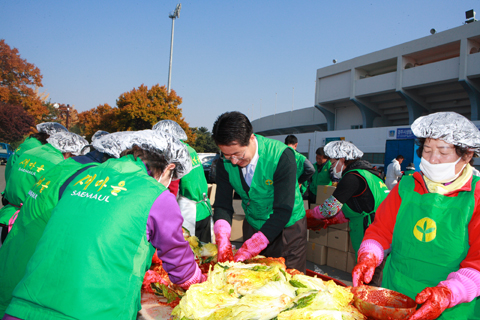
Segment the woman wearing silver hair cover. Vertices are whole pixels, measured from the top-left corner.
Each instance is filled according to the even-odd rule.
[[[182,219],[176,199],[167,189],[171,180],[180,178],[191,170],[191,163],[187,149],[178,139],[157,131],[146,130],[138,132],[118,132],[97,139],[92,144],[98,151],[107,153],[115,158],[84,171],[67,186],[62,197],[53,211],[47,226],[27,266],[25,275],[13,291],[13,298],[3,319],[135,319],[140,307],[140,290],[144,276],[153,255],[153,247],[157,248],[158,257],[163,260],[163,266],[172,281],[186,290],[192,284],[206,280],[195,261],[189,245],[184,239],[182,229]]]
[[[59,123],[53,122],[47,122],[45,123],[41,123],[36,126],[37,132],[32,134],[26,138],[24,142],[18,146],[13,155],[8,159],[7,164],[5,168],[5,181],[7,181],[10,175],[11,170],[13,165],[22,154],[27,151],[32,149],[43,145],[47,143],[47,138],[51,135],[58,132],[69,132],[64,126]]]
[[[332,164],[333,172],[340,180],[333,194],[321,205],[307,211],[307,222],[310,229],[316,230],[322,227],[325,228],[330,225],[343,223],[348,221],[350,229],[349,233],[354,251],[357,253],[366,230],[369,225],[374,221],[376,211],[380,204],[386,197],[389,191],[377,172],[368,161],[362,160],[363,152],[356,147],[353,143],[346,141],[334,141],[327,144],[324,149],[325,154],[329,157]],[[376,268],[372,285],[380,286],[382,274],[383,264]]]
[[[66,131],[68,132],[58,132],[51,135],[47,139],[47,143],[43,145],[25,152],[20,156],[12,167],[12,171],[6,183],[6,187],[4,193],[4,198],[8,201],[8,205],[4,206],[0,211],[0,225],[8,226],[8,230],[10,230],[16,213],[20,208],[26,199],[28,192],[33,185],[38,182],[40,178],[44,173],[57,164],[74,155],[80,155],[83,148],[88,142],[79,135]]]
[[[353,285],[357,286],[370,281],[373,269],[384,260],[384,250],[392,250],[386,261],[382,286],[402,293],[416,300],[422,306],[408,319],[480,319],[480,222],[480,178],[472,174],[472,156],[480,154],[480,133],[474,124],[463,116],[453,112],[441,112],[418,118],[412,125],[413,132],[419,140],[418,154],[421,158],[420,168],[421,172],[416,172],[411,176],[404,176],[378,209],[375,221],[367,230],[359,251],[358,263],[353,271]]]

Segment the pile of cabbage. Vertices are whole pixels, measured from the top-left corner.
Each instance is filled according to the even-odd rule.
[[[297,275],[291,276],[278,266],[268,266],[260,264],[248,264],[228,262],[216,264],[213,269],[209,271],[208,280],[204,283],[192,285],[180,302],[173,310],[172,315],[174,319],[185,320],[206,319],[210,320],[219,319],[279,319],[322,319],[357,320],[366,318],[351,304],[353,295],[348,288],[336,285],[333,281],[324,281],[320,279],[304,275]]]

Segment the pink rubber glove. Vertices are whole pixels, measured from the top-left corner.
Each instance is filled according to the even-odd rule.
[[[234,257],[234,262],[244,261],[252,258],[256,256],[268,246],[269,242],[268,240],[262,232],[258,231],[258,232],[254,234],[251,238],[244,242],[242,246],[237,252]]]
[[[226,220],[220,219],[215,222],[214,227],[215,240],[218,248],[218,252],[217,261],[220,262],[233,261],[234,259],[233,255],[232,246],[230,242],[231,230],[231,226]]]
[[[421,291],[416,297],[415,301],[419,304],[423,304],[408,320],[431,319],[437,319],[450,304],[451,296],[451,291],[447,287],[439,286],[434,287],[428,287]]]
[[[480,296],[480,271],[472,268],[466,267],[468,268],[462,268],[455,272],[450,273],[445,281],[440,282],[438,286],[443,286],[448,288],[451,292],[451,296],[450,303],[448,307],[449,309],[461,303],[466,303],[470,302],[477,297]]]
[[[195,272],[191,278],[182,284],[179,284],[180,287],[185,290],[188,290],[189,288],[192,284],[201,283],[207,280],[207,277],[204,275],[202,273],[197,264]]]
[[[379,259],[374,253],[370,252],[362,252],[364,253],[359,253],[357,265],[354,268],[352,272],[352,278],[353,286],[356,287],[361,285],[364,283],[369,283],[371,281],[376,267],[379,263]]]

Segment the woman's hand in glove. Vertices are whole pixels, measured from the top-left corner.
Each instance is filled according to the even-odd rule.
[[[437,319],[450,304],[451,296],[451,291],[447,287],[439,286],[434,287],[427,287],[417,295],[415,301],[419,304],[423,304],[408,320],[433,319]]]
[[[375,269],[378,264],[379,260],[373,253],[369,252],[362,252],[358,258],[358,261],[352,272],[352,278],[353,286],[356,287],[361,285],[365,283],[369,283],[372,279]]]
[[[242,246],[237,252],[234,257],[234,262],[244,261],[252,258],[258,255],[262,251],[266,248],[269,243],[268,239],[267,239],[263,233],[259,231],[259,232],[255,233],[251,238],[244,242]]]
[[[215,240],[218,248],[218,252],[217,261],[220,262],[233,261],[233,255],[232,246],[230,242],[231,228],[230,224],[226,220],[220,219],[215,222],[214,226]]]

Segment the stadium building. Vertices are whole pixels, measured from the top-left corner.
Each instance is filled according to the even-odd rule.
[[[413,153],[413,135],[410,129],[411,123],[420,116],[441,111],[454,111],[467,117],[480,127],[480,23],[474,19],[459,27],[437,33],[432,28],[431,35],[392,47],[318,69],[316,75],[315,105],[307,108],[268,116],[252,121],[254,132],[283,142],[287,134],[295,134],[299,140],[298,151],[307,156],[311,162],[315,162],[315,150],[330,141],[342,139],[353,142],[365,153],[364,158],[374,164],[381,166],[389,163],[398,154]],[[405,165],[417,159],[406,157]],[[475,166],[480,165],[480,160],[476,159]]]

